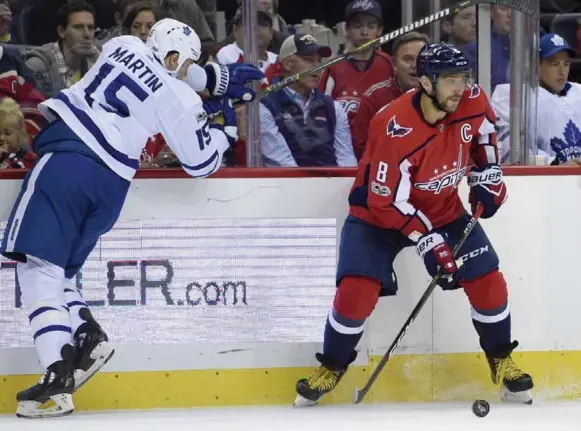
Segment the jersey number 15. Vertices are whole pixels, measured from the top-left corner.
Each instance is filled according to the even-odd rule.
[[[118,76],[113,79],[104,89],[103,93],[106,104],[98,103],[103,109],[119,116],[125,118],[130,116],[129,108],[123,101],[118,98],[117,94],[122,88],[126,88],[130,92],[141,102],[145,101],[149,95],[144,89],[125,73],[121,72]],[[100,68],[94,80],[89,84],[85,90],[85,99],[89,106],[93,107],[94,102],[93,95],[102,83],[105,78],[113,71],[114,66],[108,63],[104,63]]]

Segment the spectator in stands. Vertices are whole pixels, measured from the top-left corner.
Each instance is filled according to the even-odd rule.
[[[213,44],[215,40],[214,36],[204,16],[204,14],[196,0],[161,0],[159,8],[160,12],[160,16],[165,17],[173,18],[185,23],[192,27],[196,32],[202,42],[203,46]]]
[[[476,6],[471,6],[460,11],[460,12],[446,16],[443,20],[442,29],[446,36],[446,42],[455,46],[462,51],[467,44],[476,40],[477,30],[477,23]]]
[[[411,32],[401,36],[394,41],[392,49],[395,77],[372,86],[364,93],[358,110],[350,124],[353,141],[354,152],[358,160],[363,156],[368,136],[369,124],[374,115],[383,107],[390,103],[406,91],[417,87],[419,81],[416,75],[416,60],[420,50],[424,44],[430,43],[429,37],[423,33]]]
[[[5,98],[0,101],[0,168],[30,168],[33,164],[36,158],[33,153],[29,152],[29,137],[27,133],[25,118],[17,102],[10,98]]]
[[[288,25],[284,19],[278,13],[279,0],[258,0],[258,7],[264,9],[272,15],[273,19],[273,27],[275,31],[280,32],[287,34],[288,32]],[[238,0],[238,4],[242,1]]]
[[[0,42],[8,43],[9,42],[13,42],[11,34],[12,18],[12,14],[8,0],[0,0]]]
[[[144,42],[146,42],[151,27],[157,22],[158,18],[156,10],[150,2],[141,2],[143,3],[138,3],[130,7],[122,22],[123,34],[129,34],[138,37]]]
[[[507,83],[509,80],[509,72],[511,19],[512,12],[508,6],[500,5],[491,5],[492,24],[491,35],[491,87],[493,92],[497,84]],[[475,76],[477,76],[477,44],[475,40],[464,47],[464,54],[469,62]]]
[[[114,13],[114,19],[117,24],[116,26],[100,31],[96,34],[95,43],[98,48],[101,48],[105,43],[113,38],[124,34],[123,23],[126,16],[130,8],[139,3],[143,3],[143,0],[118,0],[116,3],[116,10]],[[156,1],[159,3],[159,0]],[[153,0],[152,1],[153,6]]]
[[[198,0],[197,2],[210,29],[210,30],[214,37],[214,39],[216,38],[217,30],[216,16],[217,10],[217,0]]]
[[[32,82],[27,81],[24,77],[26,68],[17,55],[18,51],[12,44],[5,47],[0,46],[0,98],[7,97],[13,98],[22,106],[32,108],[36,108],[40,102],[45,100],[44,96],[37,90]]]
[[[265,167],[356,166],[356,161],[353,151],[347,118],[341,106],[330,97],[322,94],[317,89],[319,74],[315,73],[277,92],[272,93],[260,100],[260,144]],[[308,70],[320,63],[322,58],[331,56],[331,49],[327,46],[321,46],[312,35],[296,35],[288,37],[283,44],[279,55],[285,76],[291,76]]]
[[[258,67],[264,72],[270,65],[275,63],[277,59],[277,55],[267,50],[272,40],[273,34],[273,18],[265,9],[259,8],[258,11],[257,47],[258,53]],[[235,38],[234,42],[221,48],[216,55],[217,62],[221,64],[229,64],[244,61],[244,37],[243,14],[242,7],[239,7],[233,20],[233,26]]]
[[[551,161],[552,165],[570,164],[577,165],[581,164],[581,84],[569,82],[570,60],[575,52],[562,37],[556,34],[545,34],[540,40],[539,86],[537,96],[537,113],[536,136],[526,136],[525,139],[536,139],[537,154]],[[496,88],[491,98],[491,104],[497,116],[497,134],[502,155],[502,163],[510,162],[510,84],[500,84]]]
[[[393,78],[394,74],[390,56],[379,49],[377,50],[369,50],[356,54],[352,58],[327,68],[323,73],[318,87],[325,94],[330,96],[341,104],[351,122],[357,111],[362,95],[372,86],[382,81],[386,81]],[[347,5],[345,14],[346,24],[347,51],[351,51],[381,36],[383,30],[381,6],[374,0],[355,0]]]
[[[260,0],[257,4],[259,9],[262,9],[271,15],[273,22],[273,35],[270,44],[267,49],[269,51],[278,54],[281,46],[284,41],[289,35],[288,30],[288,26],[282,17],[278,13],[278,0]],[[230,35],[224,40],[219,42],[214,48],[213,56],[215,57],[215,53],[222,47],[235,41],[235,36],[233,30],[233,25],[236,18],[236,13],[233,19],[228,22],[227,27],[227,31]],[[241,7],[242,0],[237,0],[238,7]]]
[[[94,44],[95,28],[95,12],[93,7],[86,3],[68,3],[62,6],[57,12],[59,24],[57,29],[58,41],[49,45],[58,65],[61,88],[67,88],[81,79],[96,61],[99,51]]]

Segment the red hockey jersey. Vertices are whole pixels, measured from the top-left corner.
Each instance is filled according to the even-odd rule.
[[[391,56],[378,49],[371,58],[364,69],[360,70],[357,66],[355,61],[350,59],[339,63],[326,69],[321,76],[319,83],[319,90],[330,96],[344,107],[350,122],[358,109],[361,96],[372,86],[384,81],[391,79],[394,75]]]
[[[370,87],[364,94],[360,101],[359,107],[350,124],[355,155],[359,161],[363,155],[368,137],[370,121],[381,108],[390,103],[401,95],[402,91],[397,87],[395,78],[391,78]]]
[[[371,122],[368,144],[359,166],[355,181],[350,194],[350,214],[379,227],[398,230],[414,241],[434,227],[440,227],[457,219],[464,210],[456,188],[466,171],[470,154],[478,164],[499,162],[494,125],[495,117],[487,97],[478,85],[465,90],[457,110],[434,125],[425,122],[421,113],[419,89],[406,93],[377,114]]]

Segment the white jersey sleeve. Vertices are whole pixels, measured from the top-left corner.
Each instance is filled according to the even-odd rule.
[[[120,176],[130,181],[139,167],[139,157],[149,137],[160,133],[182,163],[187,173],[193,176],[206,176],[216,171],[221,163],[222,155],[228,148],[227,138],[220,130],[210,130],[200,97],[189,85],[170,76],[162,65],[154,57],[150,49],[138,38],[131,36],[121,36],[106,43],[96,63],[78,83],[60,92],[57,96],[42,103],[38,108],[50,119],[60,117],[101,160]]]

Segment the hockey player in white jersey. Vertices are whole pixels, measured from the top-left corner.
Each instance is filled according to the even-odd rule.
[[[40,157],[34,168],[27,174],[5,230],[0,250],[3,255],[18,262],[17,271],[22,293],[22,301],[27,310],[40,363],[47,371],[37,384],[19,393],[17,416],[31,418],[66,415],[75,410],[71,395],[107,362],[113,353],[106,335],[92,316],[81,294],[72,281],[100,237],[112,228],[118,218],[132,179],[138,167],[140,154],[149,137],[160,133],[179,159],[185,171],[193,177],[206,177],[219,169],[223,154],[237,138],[236,119],[229,98],[251,100],[255,94],[243,85],[248,81],[263,79],[263,73],[251,65],[239,64],[226,67],[210,64],[203,69],[195,64],[201,54],[201,43],[193,29],[178,21],[164,18],[152,28],[146,44],[132,36],[122,36],[107,43],[94,67],[75,85],[41,104],[39,108],[51,122],[39,135],[33,145]],[[205,88],[214,96],[221,96],[225,125],[210,125],[201,99],[196,92]],[[40,408],[51,399],[53,407]]]
[[[581,84],[569,82],[570,60],[575,54],[564,39],[556,34],[546,34],[540,39],[539,66],[539,85],[537,95],[537,117],[530,121],[536,121],[536,155],[546,158],[553,165],[578,163],[581,156]],[[497,133],[499,145],[502,149],[502,163],[508,163],[510,154],[510,84],[497,85],[491,99],[491,104],[497,116]],[[533,140],[532,136],[526,138]]]

